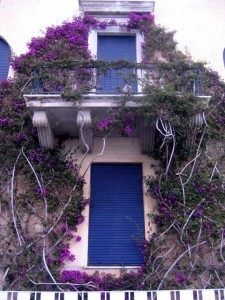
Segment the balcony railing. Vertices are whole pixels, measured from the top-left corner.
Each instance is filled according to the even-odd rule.
[[[38,67],[33,73],[30,82],[27,86],[26,94],[68,94],[105,94],[109,95],[120,94],[131,94],[133,95],[145,93],[145,87],[150,84],[163,88],[168,84],[175,84],[175,88],[179,94],[183,94],[185,92],[190,92],[197,96],[202,96],[204,95],[201,77],[201,73],[199,69],[193,69],[187,74],[186,70],[182,73],[180,70],[176,72],[176,68],[171,74],[169,69],[164,70],[153,64],[135,64],[122,62],[121,67],[119,64],[115,65],[106,64],[102,67],[90,64],[66,68],[54,67]]]

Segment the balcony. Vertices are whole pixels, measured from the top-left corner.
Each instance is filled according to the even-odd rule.
[[[138,64],[125,61],[106,62],[105,61],[93,61],[77,62],[70,64],[61,62],[56,66],[43,66],[37,67],[33,73],[29,82],[24,89],[24,98],[33,115],[33,124],[38,130],[39,140],[41,145],[48,148],[52,148],[54,144],[54,137],[67,135],[73,137],[79,137],[80,127],[82,123],[88,128],[94,119],[102,119],[107,117],[109,108],[117,109],[122,104],[133,110],[142,105],[141,99],[153,85],[163,89],[169,84],[173,85],[178,94],[181,95],[187,92],[192,93],[196,96],[200,97],[202,101],[208,102],[210,97],[204,96],[200,69],[188,67],[182,68],[175,66],[169,68],[167,64]],[[154,141],[154,128],[140,123],[139,129],[143,127],[143,130],[139,130],[136,134],[141,137],[142,153],[149,153],[153,149]],[[87,133],[87,138],[90,150],[92,149],[92,131]],[[85,146],[83,145],[81,150],[85,151]]]
[[[160,67],[155,64],[138,64],[125,61],[108,62],[100,61],[83,62],[75,63],[73,67],[64,65],[58,67],[46,66],[36,68],[32,75],[26,91],[26,96],[31,95],[58,95],[67,100],[74,100],[78,99],[82,96],[91,95],[108,95],[109,97],[113,95],[119,96],[128,95],[141,95],[145,94],[145,87],[151,84],[163,88],[168,84],[173,83],[173,77],[179,76],[179,81],[175,87],[178,93],[182,95],[185,92],[190,92],[197,96],[203,96],[204,94],[201,78],[201,73],[199,69],[191,69],[192,74],[187,76],[187,71],[190,73],[190,70],[185,70],[183,72],[177,68],[173,69],[172,76],[170,70]]]

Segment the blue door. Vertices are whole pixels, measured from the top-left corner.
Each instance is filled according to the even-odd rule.
[[[98,35],[98,47],[97,51],[99,60],[110,61],[125,60],[131,62],[136,62],[136,36]],[[113,94],[122,92],[125,85],[130,85],[132,94],[137,92],[137,82],[135,74],[133,69],[124,68],[117,70],[113,69],[109,71],[105,74],[100,76],[97,89],[98,92],[101,93]]]
[[[92,164],[91,171],[91,196],[90,209],[89,232],[89,243],[88,264],[95,266],[126,266],[141,265],[143,262],[143,256],[139,248],[138,241],[142,241],[144,237],[144,219],[143,204],[142,181],[142,164],[103,164]]]
[[[7,79],[9,70],[10,60],[10,49],[8,45],[4,40],[0,38],[0,80]]]

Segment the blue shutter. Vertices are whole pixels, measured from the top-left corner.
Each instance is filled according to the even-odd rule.
[[[142,164],[110,164],[93,164],[91,168],[91,198],[89,228],[89,265],[102,266],[124,265],[126,266],[139,265],[143,263],[143,256],[138,246],[137,239],[143,240],[144,236],[144,218],[143,203],[142,180]]]
[[[224,47],[223,56],[224,66],[225,68],[225,49]]]
[[[136,62],[136,36],[130,36],[102,35],[98,35],[98,47],[97,51],[98,55],[98,59],[106,61],[127,60],[125,61]],[[127,84],[131,85],[132,89],[132,93],[137,93],[137,85],[136,78],[131,79],[131,76],[134,75],[134,70],[124,68],[119,70],[112,70],[103,76],[100,77],[99,83],[97,89],[98,93],[105,93],[114,94],[122,91],[123,87]]]
[[[11,54],[10,49],[7,43],[2,39],[0,39],[0,80],[7,79],[8,75],[10,62],[10,58]]]

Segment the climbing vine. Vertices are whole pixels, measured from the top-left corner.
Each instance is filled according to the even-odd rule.
[[[0,148],[1,188],[1,219],[4,225],[0,229],[1,238],[0,247],[3,275],[2,286],[7,289],[57,289],[88,290],[133,289],[138,290],[170,288],[224,287],[224,244],[225,230],[223,221],[225,216],[223,165],[224,151],[224,94],[225,84],[214,71],[207,69],[204,63],[196,63],[189,57],[176,50],[176,43],[173,38],[174,33],[154,23],[154,17],[150,14],[130,14],[127,23],[118,24],[115,20],[100,21],[90,16],[80,17],[59,26],[49,27],[43,37],[33,38],[28,46],[29,52],[13,59],[12,66],[16,72],[15,79],[0,82],[0,135],[2,142]],[[88,203],[88,199],[83,198],[84,179],[80,171],[80,165],[73,162],[70,153],[65,153],[60,144],[53,151],[39,147],[36,129],[32,126],[29,112],[26,107],[22,95],[39,82],[44,93],[59,93],[69,101],[81,99],[83,94],[89,92],[95,85],[93,73],[94,68],[103,73],[110,69],[126,68],[145,68],[145,77],[139,79],[144,89],[144,96],[140,98],[141,108],[132,111],[123,106],[116,112],[112,112],[105,120],[97,120],[93,125],[94,132],[103,136],[103,149],[98,155],[103,155],[106,138],[113,132],[117,131],[123,136],[128,136],[136,129],[139,120],[143,120],[156,128],[155,147],[152,155],[160,161],[155,178],[144,178],[150,194],[156,201],[155,211],[149,212],[149,218],[157,227],[157,231],[139,245],[145,259],[145,264],[136,271],[128,272],[122,270],[119,278],[113,275],[96,273],[90,275],[76,270],[60,272],[60,268],[67,261],[74,261],[77,254],[70,251],[70,240],[79,243],[82,238],[76,234],[77,226],[84,221],[82,211]],[[106,29],[109,26],[119,26],[123,31],[140,30],[144,37],[142,48],[142,63],[138,65],[124,61],[106,62],[93,59],[88,49],[88,35],[91,29]],[[199,97],[203,92],[203,86],[205,94],[211,97],[209,104]],[[212,148],[213,144],[221,145],[217,150]],[[128,90],[125,97],[133,97]]]

